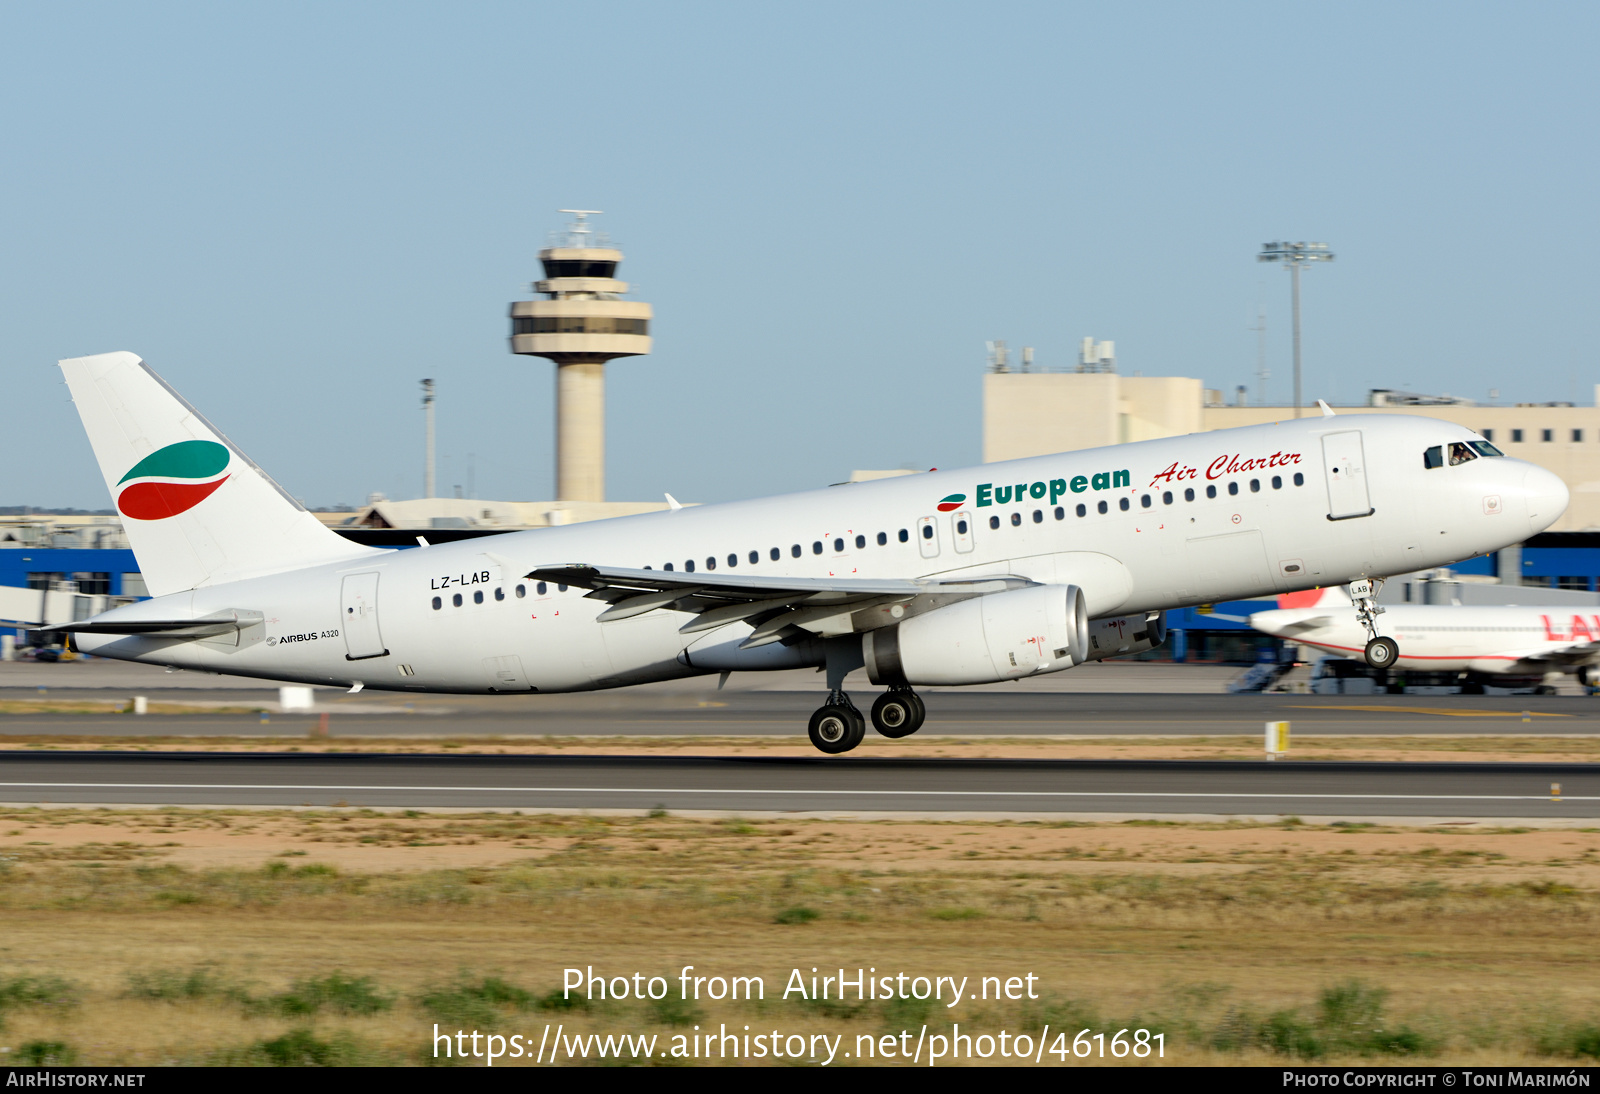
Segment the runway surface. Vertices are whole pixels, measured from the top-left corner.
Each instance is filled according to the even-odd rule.
[[[482,696],[382,696],[319,693],[318,715],[280,715],[191,713],[135,716],[114,714],[0,714],[0,735],[183,736],[302,736],[325,710],[336,737],[536,736],[804,736],[806,721],[823,697],[815,692],[749,691],[689,694],[640,690],[566,695]],[[1362,696],[1183,694],[1032,693],[989,690],[928,692],[926,735],[999,736],[1065,735],[1146,736],[1259,734],[1266,720],[1289,720],[1296,734],[1327,735],[1600,734],[1600,697]],[[209,689],[204,701],[248,707],[266,702],[266,692]],[[49,700],[107,699],[93,690],[50,689]],[[195,691],[148,691],[150,702],[195,701]],[[38,694],[7,688],[0,699],[35,699]],[[865,709],[878,689],[857,691],[856,700]]]
[[[52,752],[7,754],[0,758],[0,800],[9,803],[590,809],[650,809],[767,812],[941,812],[1019,814],[1082,813],[1508,817],[1547,819],[1600,817],[1600,764],[1393,764],[966,760],[790,759],[693,757],[463,756]]]

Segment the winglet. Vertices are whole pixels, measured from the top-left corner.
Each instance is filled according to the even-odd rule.
[[[1317,403],[1324,417],[1330,417],[1335,416],[1335,413],[1327,403],[1321,399],[1317,399]]]
[[[669,493],[665,493],[664,496],[669,505],[670,509],[674,511],[679,510],[683,508],[682,504]]]

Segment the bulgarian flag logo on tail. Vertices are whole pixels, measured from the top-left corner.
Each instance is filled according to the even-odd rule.
[[[947,496],[939,502],[937,508],[939,512],[951,512],[959,509],[966,500],[966,495],[962,493],[955,493]]]
[[[119,480],[117,502],[118,512],[132,519],[151,521],[164,519],[183,513],[197,505],[222,485],[230,476],[225,473],[230,461],[230,452],[224,445],[208,440],[187,440],[163,447],[142,459]]]

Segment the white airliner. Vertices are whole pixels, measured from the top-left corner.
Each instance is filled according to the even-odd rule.
[[[1379,625],[1402,649],[1394,665],[1402,669],[1532,676],[1549,672],[1576,672],[1586,685],[1600,660],[1600,612],[1550,606],[1482,606],[1392,605],[1385,608]],[[1362,653],[1367,639],[1354,620],[1351,602],[1338,587],[1279,595],[1277,609],[1254,613],[1248,618],[1253,629],[1342,657]]]
[[[399,551],[358,546],[323,526],[132,353],[109,353],[60,363],[153,598],[62,627],[86,653],[188,669],[346,687],[465,693],[589,690],[709,673],[825,667],[828,699],[809,721],[810,740],[825,753],[847,752],[862,740],[866,721],[842,690],[845,674],[864,665],[872,682],[889,688],[872,706],[872,724],[890,738],[914,733],[925,713],[912,685],[984,684],[1066,669],[1090,659],[1148,649],[1164,639],[1163,609],[1351,582],[1371,623],[1370,579],[1449,564],[1522,541],[1560,517],[1569,493],[1555,474],[1502,454],[1457,425],[1413,416],[1325,416],[477,539]],[[1466,447],[1474,457],[1447,467],[1428,465],[1440,446]],[[1371,631],[1370,656],[1393,663],[1394,642]]]

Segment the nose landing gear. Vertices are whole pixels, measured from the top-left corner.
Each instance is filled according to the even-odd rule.
[[[1369,639],[1365,647],[1364,656],[1369,666],[1380,669],[1387,669],[1393,667],[1399,656],[1398,644],[1391,638],[1377,634],[1376,617],[1386,610],[1376,604],[1376,597],[1383,584],[1383,578],[1355,580],[1347,585],[1346,589],[1355,607],[1358,620],[1366,630]]]

